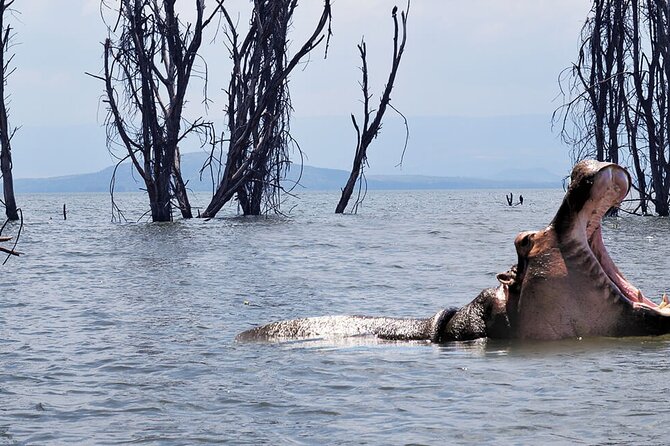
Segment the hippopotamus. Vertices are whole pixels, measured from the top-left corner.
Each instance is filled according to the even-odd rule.
[[[441,343],[482,338],[552,340],[581,337],[657,335],[670,333],[670,305],[666,296],[657,304],[644,296],[640,290],[626,280],[607,253],[602,238],[601,221],[607,212],[621,203],[631,187],[630,174],[617,164],[587,160],[577,163],[573,168],[569,187],[555,217],[544,230],[520,232],[514,240],[518,263],[497,276],[498,286],[485,289],[471,302],[460,308],[444,309],[425,319],[358,316],[324,316],[274,322],[242,332],[237,337],[237,341],[265,341],[330,337],[371,336],[391,340],[419,340]]]

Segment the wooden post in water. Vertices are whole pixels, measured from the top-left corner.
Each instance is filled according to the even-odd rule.
[[[66,204],[63,204],[63,219],[66,220],[67,220],[67,217]]]

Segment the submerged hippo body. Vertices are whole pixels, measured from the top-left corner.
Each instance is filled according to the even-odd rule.
[[[236,339],[240,341],[274,341],[331,337],[374,336],[381,339],[402,341],[419,340],[441,343],[450,341],[469,340],[486,337],[494,333],[501,337],[510,332],[503,295],[507,286],[502,284],[497,288],[485,289],[470,303],[460,308],[449,308],[440,311],[433,316],[425,319],[358,316],[323,316],[275,322],[248,330],[239,334]]]
[[[609,209],[619,205],[628,192],[631,182],[626,170],[615,164],[583,160],[573,168],[570,186],[556,215],[548,227],[540,231],[519,233],[515,241],[518,263],[507,272],[498,275],[499,286],[482,291],[473,301],[461,308],[444,310],[427,319],[408,319],[360,316],[328,316],[276,322],[240,333],[236,339],[243,341],[283,340],[367,335],[389,340],[424,340],[436,343],[481,338],[563,339],[573,337],[651,335],[670,333],[670,306],[665,298],[661,305],[652,302],[624,278],[607,253],[602,240],[601,220]]]

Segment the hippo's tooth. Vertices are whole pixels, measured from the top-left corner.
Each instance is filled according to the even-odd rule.
[[[599,274],[596,279],[597,280],[596,285],[599,287],[604,289],[610,282],[610,279],[604,274]]]
[[[621,298],[621,296],[620,292],[617,287],[613,284],[610,284],[610,290],[609,295],[611,298],[613,303],[619,302]]]
[[[610,294],[615,297],[615,300],[619,300],[621,293],[619,289],[614,283],[610,282],[609,285],[610,290]]]
[[[600,265],[597,261],[589,261],[585,263],[585,267],[587,267],[588,271],[592,278],[596,279],[602,275],[602,269]]]
[[[658,309],[662,309],[666,307],[670,304],[670,301],[669,301],[666,293],[663,293],[662,298],[662,302],[659,304]]]

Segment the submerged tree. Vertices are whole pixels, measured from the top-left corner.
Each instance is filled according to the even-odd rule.
[[[11,129],[8,120],[7,95],[5,89],[8,78],[14,70],[9,68],[14,55],[8,55],[12,36],[12,28],[6,22],[7,15],[11,12],[10,8],[15,0],[0,0],[0,173],[3,180],[2,187],[3,185],[4,202],[6,215],[9,220],[19,220],[19,216],[14,191],[12,169],[11,142],[15,129]]]
[[[397,15],[398,7],[393,7],[392,16],[394,24],[393,55],[391,68],[386,85],[376,110],[371,110],[370,100],[372,96],[369,91],[366,45],[364,40],[358,46],[362,64],[361,68],[362,74],[361,88],[363,95],[363,118],[362,129],[359,125],[353,113],[351,117],[357,136],[357,142],[352,169],[346,185],[342,190],[341,196],[336,208],[335,213],[343,213],[346,208],[356,186],[357,182],[364,180],[364,169],[367,164],[367,149],[374,139],[378,136],[386,109],[390,106],[391,94],[406,42],[406,23],[409,10],[409,0],[406,8],[408,10],[401,12],[401,37],[400,33],[400,27]],[[358,198],[354,207],[355,211],[360,202]],[[363,186],[359,184],[359,190]]]
[[[190,133],[204,130],[207,125],[201,118],[186,123],[183,115],[186,93],[201,43],[203,31],[221,8],[220,2],[206,18],[204,0],[194,0],[195,23],[183,23],[175,9],[176,0],[119,0],[117,21],[109,31],[111,36],[104,42],[104,65],[105,101],[108,106],[107,132],[109,142],[123,147],[125,154],[118,163],[129,158],[146,185],[153,221],[171,221],[174,197],[184,219],[192,216],[185,185],[181,175],[179,144]]]
[[[244,215],[257,215],[270,209],[278,209],[280,203],[281,183],[290,165],[289,151],[292,141],[289,122],[292,111],[287,78],[300,61],[330,35],[330,29],[324,31],[331,18],[330,0],[325,0],[323,11],[314,31],[293,57],[288,57],[288,33],[294,11],[297,6],[297,0],[255,0],[248,32],[244,38],[240,38],[229,14],[224,10],[230,55],[233,65],[231,77],[227,92],[228,102],[225,111],[229,136],[227,140],[219,142],[218,149],[223,153],[223,145],[228,146],[221,174],[215,179],[215,193],[201,217],[209,218],[215,216],[225,204],[236,197]],[[213,150],[206,167],[212,168],[213,164],[222,165],[224,154],[217,156]]]
[[[594,0],[590,14],[584,26],[578,60],[569,71],[569,87],[566,92],[566,101],[554,116],[562,118],[562,133],[565,140],[573,145],[573,157],[575,161],[588,157],[625,164],[632,170],[638,205],[635,211],[646,215],[650,202],[658,215],[666,216],[670,214],[670,68],[670,3],[666,0]]]

